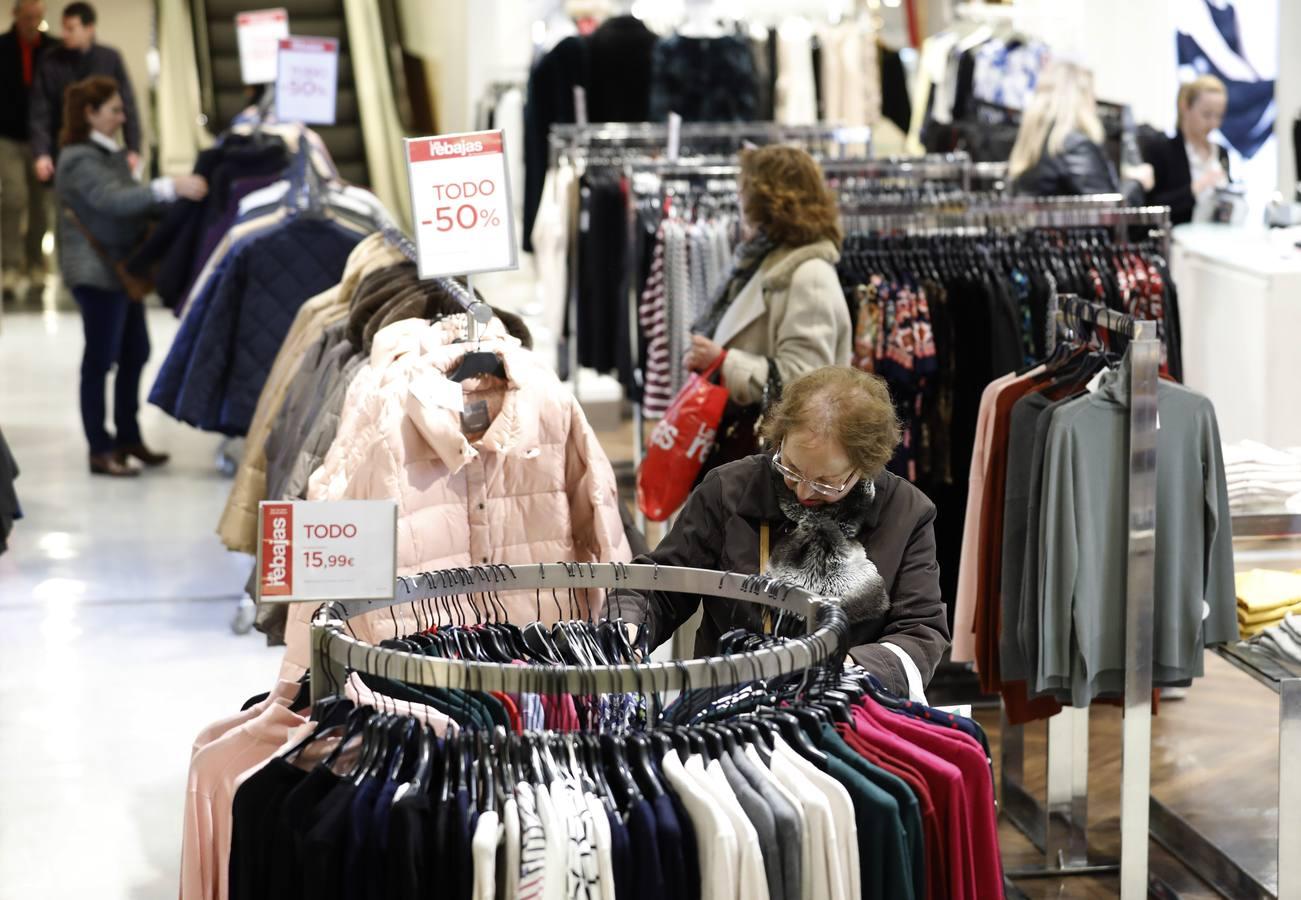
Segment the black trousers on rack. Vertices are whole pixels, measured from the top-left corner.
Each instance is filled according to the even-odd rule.
[[[620,368],[620,355],[624,356],[623,364],[629,368],[627,341],[618,338],[629,333],[628,305],[621,291],[624,284],[624,259],[627,251],[628,231],[625,194],[619,177],[600,174],[587,177],[583,186],[579,242],[579,286],[575,325],[579,364],[601,372],[610,372]]]

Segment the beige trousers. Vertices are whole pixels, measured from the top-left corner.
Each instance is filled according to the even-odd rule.
[[[29,144],[0,137],[0,267],[26,274],[36,268],[43,268],[42,241],[48,226],[52,189],[37,180],[33,168],[33,159]]]

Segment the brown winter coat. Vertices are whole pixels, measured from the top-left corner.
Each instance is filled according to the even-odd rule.
[[[880,619],[851,622],[850,657],[877,675],[896,694],[908,696],[906,670],[898,656],[880,642],[897,644],[915,663],[926,684],[950,641],[945,607],[941,599],[933,525],[936,508],[924,494],[908,482],[886,471],[875,478],[876,496],[868,508],[857,538],[884,580],[891,606]],[[759,572],[759,524],[770,522],[770,550],[774,555],[793,529],[778,505],[779,483],[772,477],[769,457],[760,453],[712,470],[690,497],[672,529],[654,551],[634,562],[701,568],[749,574]],[[651,591],[643,596],[622,594],[610,599],[609,616],[621,615],[627,621],[648,623],[652,648],[666,640],[693,615],[701,600],[700,596]],[[712,654],[721,635],[735,627],[760,628],[761,608],[748,603],[712,598],[707,599],[695,649],[697,657]]]

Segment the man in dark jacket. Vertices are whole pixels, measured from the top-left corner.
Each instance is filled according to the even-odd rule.
[[[6,291],[16,289],[16,282],[27,274],[38,284],[45,274],[41,244],[46,230],[48,197],[36,178],[33,167],[34,157],[29,141],[29,94],[42,56],[53,42],[39,29],[45,17],[42,0],[15,0],[13,28],[0,35],[0,110],[0,255]]]
[[[133,172],[138,167],[140,146],[140,122],[131,84],[121,56],[116,49],[95,43],[97,13],[88,2],[74,2],[64,8],[62,23],[62,46],[46,53],[37,72],[32,92],[30,110],[30,130],[37,177],[48,182],[53,176],[63,112],[63,97],[68,86],[93,75],[105,75],[117,81],[127,120],[123,127],[128,162]]]

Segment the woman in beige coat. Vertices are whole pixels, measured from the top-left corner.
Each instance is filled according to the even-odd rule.
[[[764,409],[779,398],[782,385],[823,366],[849,364],[851,348],[851,319],[835,266],[843,238],[836,202],[816,161],[807,152],[790,146],[770,146],[741,152],[740,198],[745,238],[736,251],[732,270],[707,311],[693,327],[692,343],[683,360],[690,371],[704,371],[723,353],[722,380],[730,395],[716,447],[702,469],[701,476],[716,466],[747,456],[758,448],[757,427]]]

